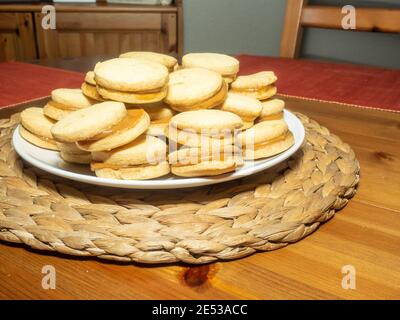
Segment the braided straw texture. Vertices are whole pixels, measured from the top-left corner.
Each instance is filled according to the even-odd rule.
[[[11,118],[0,120],[0,240],[23,244],[36,249],[53,251],[76,256],[93,256],[111,260],[157,264],[181,261],[191,264],[201,264],[219,260],[238,259],[258,251],[267,251],[277,249],[299,240],[316,230],[319,225],[334,216],[335,212],[343,208],[355,193],[359,178],[359,164],[352,149],[325,128],[301,114],[296,114],[306,127],[306,141],[300,150],[292,158],[278,166],[258,174],[239,180],[207,187],[177,190],[149,190],[131,191],[87,185],[55,177],[23,163],[13,149],[10,141],[13,129],[19,122],[19,114],[14,114]]]

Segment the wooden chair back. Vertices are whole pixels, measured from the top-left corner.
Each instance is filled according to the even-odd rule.
[[[342,11],[342,7],[337,6],[327,6],[307,5],[308,0],[287,0],[287,4],[282,37],[281,42],[280,56],[288,58],[298,58],[300,51],[303,28],[307,27],[311,27],[331,29],[343,29],[342,25],[342,21],[345,15]],[[351,31],[363,31],[392,33],[400,33],[400,9],[393,8],[356,8],[356,30],[348,29]]]

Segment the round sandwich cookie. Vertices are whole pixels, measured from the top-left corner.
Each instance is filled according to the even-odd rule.
[[[176,71],[170,74],[170,79],[168,85],[168,93],[164,101],[166,103],[173,109],[181,112],[186,111],[204,109],[209,109],[217,106],[221,104],[225,101],[228,89],[220,74],[210,70],[198,68],[188,68]]]
[[[216,155],[204,156],[194,156],[197,152],[198,148],[191,148],[188,152],[185,148],[184,152],[189,154],[186,160],[181,150],[170,153],[168,159],[171,165],[171,172],[178,176],[187,177],[214,176],[230,172],[235,171],[237,167],[242,165],[244,163],[233,156]]]
[[[177,59],[171,56],[163,54],[153,52],[143,51],[133,51],[135,52],[130,52],[124,53],[119,56],[121,58],[128,58],[148,60],[149,61],[159,63],[163,65],[167,68],[169,72],[173,72],[176,68],[178,63]]]
[[[127,180],[145,180],[157,178],[165,175],[170,172],[170,167],[167,161],[165,161],[158,164],[152,165],[140,165],[115,169],[112,168],[94,169],[96,176],[104,178],[112,179]]]
[[[43,108],[43,112],[47,117],[52,119],[53,120],[58,121],[75,111],[63,109],[55,107],[51,102],[48,102]]]
[[[243,165],[243,161],[241,153],[232,146],[228,146],[225,148],[220,150],[205,152],[198,148],[182,148],[179,150],[171,152],[168,157],[168,160],[171,166],[171,172],[176,175],[186,177],[209,176],[214,176],[234,171],[239,166]]]
[[[110,150],[131,142],[140,135],[147,130],[150,123],[150,118],[144,110],[140,109],[135,109],[127,111],[123,103],[107,101],[82,110],[77,111],[66,117],[57,123],[52,129],[52,134],[57,141],[64,142],[76,142],[79,148],[88,152]]]
[[[104,98],[116,101],[134,104],[145,104],[157,102],[163,100],[167,94],[168,70],[164,65],[146,60],[141,59],[123,58],[116,58],[97,64],[94,71],[97,88],[98,93]]]
[[[166,96],[167,92],[167,87],[163,87],[160,91],[150,92],[151,91],[140,93],[126,92],[110,89],[105,88],[100,86],[96,86],[97,90],[100,95],[106,100],[118,101],[126,103],[134,104],[142,106],[146,104],[160,101]]]
[[[32,107],[26,109],[21,112],[21,124],[19,132],[22,137],[27,141],[39,147],[52,150],[58,150],[58,149],[51,133],[51,129],[56,122],[45,116],[42,108]]]
[[[56,142],[56,144],[60,152],[60,157],[65,161],[70,163],[83,164],[90,164],[91,162],[91,153],[86,151],[84,151],[78,148],[75,143],[66,143]]]
[[[56,140],[62,142],[75,142],[89,139],[104,132],[105,131],[110,129],[122,121],[127,116],[127,111],[123,103],[115,102],[102,102],[72,113],[61,120],[57,124],[52,127],[51,133]]]
[[[213,131],[220,132],[228,130],[231,131],[241,128],[243,124],[242,119],[237,115],[231,112],[224,111],[220,110],[213,109],[211,110],[200,110],[190,111],[179,113],[172,117],[170,121],[170,125],[175,127],[178,129],[189,129],[193,130],[198,133],[212,132]]]
[[[171,145],[180,145],[184,146],[202,148],[206,150],[211,149],[217,149],[221,148],[226,145],[230,145],[234,143],[238,131],[231,131],[217,132],[219,133],[213,131],[211,135],[207,134],[201,134],[189,129],[179,130],[174,127],[169,125],[165,131]]]
[[[88,97],[97,101],[104,101],[104,100],[97,91],[96,84],[94,77],[94,71],[90,71],[86,73],[86,75],[84,81],[81,86],[81,89],[84,95]]]
[[[159,138],[146,135],[141,135],[138,139],[126,145],[107,152],[92,152],[93,161],[91,164],[91,169],[97,176],[105,178],[129,180],[136,180],[153,179],[170,173],[170,166],[166,160],[167,144]]]
[[[135,109],[133,110],[128,110],[126,116],[117,124],[109,129],[104,131],[98,135],[86,140],[77,142],[77,145],[80,149],[92,152],[99,151],[110,150],[126,144],[134,140],[147,130],[150,125],[150,119],[147,113],[142,109]]]
[[[56,142],[56,144],[58,148],[60,151],[61,152],[72,154],[89,154],[89,152],[82,150],[77,147],[76,143],[70,143],[60,142]]]
[[[261,102],[257,99],[253,97],[240,94],[232,93],[234,92],[229,92],[227,98],[223,104],[220,108],[220,110],[231,112],[239,116],[242,120],[244,124],[242,128],[244,130],[254,125],[254,120],[259,116],[263,108]]]
[[[237,145],[241,146],[243,150],[244,158],[248,160],[270,157],[280,153],[290,148],[294,143],[294,138],[292,133],[288,130],[288,126],[284,120],[273,120],[257,123],[251,128],[238,134],[237,137]]]
[[[171,165],[175,166],[192,165],[200,163],[202,161],[222,161],[233,158],[238,166],[243,164],[243,160],[242,153],[241,149],[233,145],[225,145],[220,148],[210,149],[205,149],[194,147],[190,147],[184,146],[178,149],[173,149],[173,146],[169,146],[170,152],[168,155],[168,160]]]
[[[240,117],[230,112],[212,109],[214,110],[200,110],[183,112],[178,114],[171,118],[167,131],[167,135],[169,139],[179,144],[192,147],[213,148],[219,148],[227,144],[232,144],[237,133],[243,125],[243,122]]]
[[[235,80],[238,72],[239,72],[239,61],[232,57],[224,54],[212,53],[191,53],[183,56],[182,61],[182,66],[185,68],[203,68],[211,70],[221,74],[227,84],[229,84]]]
[[[277,78],[273,72],[269,71],[265,71],[245,76],[240,76],[231,84],[231,88],[232,92],[254,97],[259,100],[265,100],[270,98],[277,93],[277,89],[275,85]]]
[[[19,133],[23,139],[36,146],[45,149],[54,150],[58,151],[58,149],[54,141],[50,139],[45,139],[34,134],[27,130],[22,126],[20,126],[19,129]]]
[[[279,99],[272,99],[268,100],[262,101],[262,105],[263,107],[260,115],[258,121],[261,122],[261,121],[278,120],[283,119],[283,111],[285,106],[285,102],[283,100]]]
[[[92,160],[91,155],[90,153],[82,154],[72,154],[61,151],[60,152],[60,156],[65,162],[77,164],[90,164]]]
[[[96,102],[84,95],[81,89],[58,88],[52,91],[51,94],[51,100],[44,106],[43,111],[45,115],[57,121],[61,119],[72,112],[81,109],[86,108],[94,104]]]

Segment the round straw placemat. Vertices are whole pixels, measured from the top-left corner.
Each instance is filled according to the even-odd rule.
[[[299,240],[316,230],[319,225],[333,217],[335,212],[343,208],[355,193],[359,178],[359,164],[352,149],[326,128],[301,114],[297,114],[306,128],[306,140],[302,147],[293,157],[277,166],[255,175],[238,180],[211,186],[188,189],[131,191],[81,184],[50,175],[22,162],[13,149],[11,143],[12,131],[19,122],[19,114],[15,114],[8,119],[0,119],[0,239],[7,242],[22,243],[35,249],[53,251],[76,256],[93,256],[110,260],[146,263],[170,263],[180,261],[192,264],[201,264],[219,260],[238,259],[258,251],[267,251],[277,249]]]

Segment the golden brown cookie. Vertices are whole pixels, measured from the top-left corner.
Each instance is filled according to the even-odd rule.
[[[227,84],[232,83],[236,78],[236,76],[239,70],[239,61],[235,58],[224,54],[212,53],[190,53],[183,56],[182,60],[182,64],[183,68],[203,68],[211,70],[221,74]]]
[[[138,104],[145,104],[152,103],[163,100],[167,93],[168,73],[168,69],[162,64],[142,59],[122,58],[117,58],[98,63],[95,67],[94,71],[95,75],[95,80],[98,92],[103,98],[127,103]]]
[[[270,98],[277,93],[277,89],[275,85],[277,78],[273,72],[269,71],[265,71],[245,76],[239,76],[231,85],[231,91],[235,93],[239,93],[245,95],[253,97],[259,100],[265,100]]]
[[[206,69],[194,68],[189,68],[176,71],[170,74],[170,80],[168,84],[168,93],[164,101],[166,103],[173,109],[177,111],[185,111],[212,108],[221,104],[224,102],[227,94],[227,87],[220,74]]]

